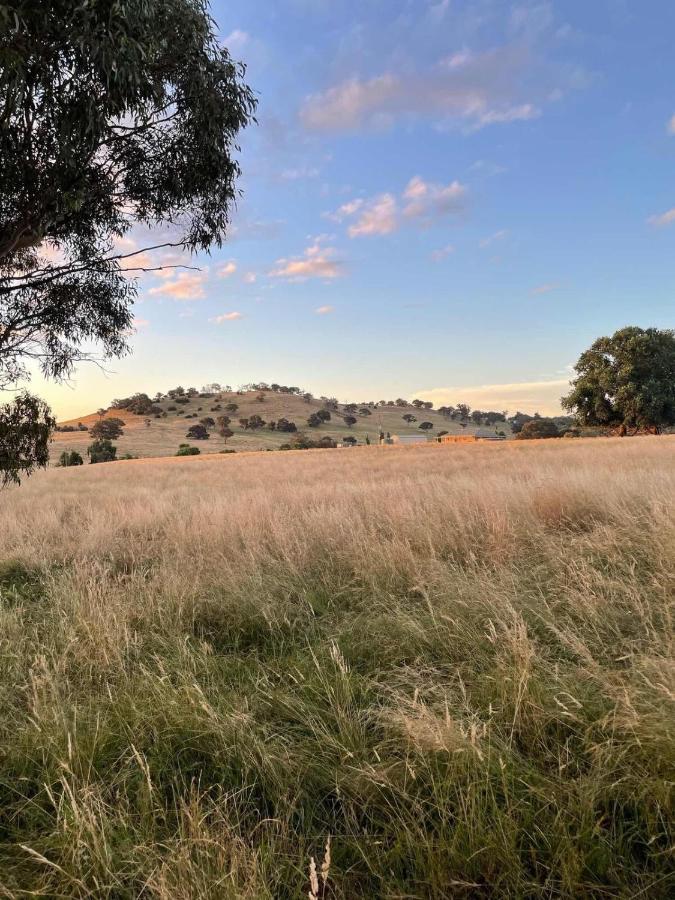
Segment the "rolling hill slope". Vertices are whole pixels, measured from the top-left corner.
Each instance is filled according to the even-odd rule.
[[[315,439],[328,435],[339,442],[350,434],[362,445],[368,436],[372,443],[377,443],[380,429],[398,435],[422,435],[419,424],[428,420],[434,426],[426,433],[433,437],[441,431],[460,434],[495,433],[495,428],[479,428],[469,423],[464,426],[432,410],[385,406],[373,408],[370,415],[355,413],[356,423],[350,428],[344,422],[344,405],[340,404],[339,411],[331,411],[331,420],[316,428],[307,426],[308,416],[324,408],[323,402],[317,399],[307,401],[295,394],[267,392],[263,401],[258,401],[258,391],[221,392],[211,397],[197,396],[180,405],[171,399],[163,399],[156,404],[163,410],[161,418],[136,415],[125,410],[109,408],[104,417],[119,417],[125,422],[124,434],[114,442],[118,449],[118,456],[160,457],[174,455],[181,443],[188,442],[186,435],[188,428],[205,416],[217,417],[226,413],[231,419],[230,428],[235,434],[225,442],[213,428],[209,440],[189,441],[204,453],[218,453],[226,448],[238,451],[277,449],[293,440],[293,434],[269,430],[267,426],[254,431],[246,430],[239,424],[239,419],[257,415],[267,422],[285,418],[295,423],[298,429]],[[87,431],[58,431],[52,446],[52,460],[65,450],[76,450],[84,456],[92,439]],[[83,425],[90,427],[100,418],[95,412],[75,419],[60,422],[59,427]],[[225,410],[227,403],[237,403],[238,409],[233,414]],[[406,414],[416,415],[416,422],[408,423],[401,417]],[[510,435],[508,424],[501,423],[496,427]]]

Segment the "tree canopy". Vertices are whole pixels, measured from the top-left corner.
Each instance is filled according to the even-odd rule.
[[[3,0],[0,4],[0,366],[0,390],[29,377],[27,363],[33,360],[47,377],[67,377],[76,362],[88,356],[82,345],[96,345],[104,358],[125,354],[136,287],[133,277],[147,264],[139,254],[150,248],[129,244],[128,233],[159,226],[163,236],[154,243],[196,250],[222,244],[236,196],[238,133],[253,120],[256,98],[244,82],[244,70],[218,42],[206,0],[99,0],[93,4],[67,1]]]
[[[626,327],[616,332],[610,337],[600,337],[580,357],[575,367],[577,376],[568,395],[562,398],[562,406],[575,414],[580,424],[659,432],[664,427],[675,424],[675,331],[652,328]]]
[[[47,405],[39,399],[29,394],[24,393],[11,402],[0,406],[0,486],[13,482],[19,483],[21,475],[29,475],[38,467],[45,467],[49,459],[49,443],[51,434],[56,424]]]

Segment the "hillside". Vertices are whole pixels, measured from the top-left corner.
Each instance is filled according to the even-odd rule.
[[[344,404],[339,405],[339,411],[331,411],[331,420],[315,428],[307,427],[307,418],[325,407],[320,399],[306,400],[295,394],[265,392],[263,403],[258,400],[259,391],[234,392],[222,391],[210,397],[200,396],[186,398],[181,404],[167,397],[156,402],[162,412],[159,418],[136,415],[124,409],[109,408],[104,416],[121,418],[125,423],[123,436],[115,440],[119,456],[159,457],[174,455],[180,444],[187,441],[186,431],[204,416],[216,417],[225,414],[231,417],[230,428],[235,434],[225,442],[213,428],[208,440],[190,441],[194,446],[199,446],[202,454],[218,453],[226,447],[235,451],[274,450],[293,441],[293,434],[272,431],[265,427],[253,431],[243,429],[238,420],[257,415],[267,422],[286,418],[315,440],[328,435],[338,442],[351,435],[361,444],[365,443],[367,436],[377,444],[380,427],[393,435],[420,435],[425,433],[419,429],[420,422],[431,422],[434,427],[426,433],[432,437],[443,431],[453,434],[495,434],[495,426],[487,427],[451,420],[434,410],[419,410],[409,407],[379,406],[370,410],[370,415],[362,415],[360,404],[354,414],[357,421],[350,429],[343,420]],[[83,456],[92,440],[86,431],[64,432],[56,432],[52,448],[52,460],[65,450],[78,450]],[[59,427],[83,425],[90,427],[100,418],[95,412],[59,423]],[[238,409],[233,414],[225,410],[227,403],[237,403]],[[509,435],[511,431],[507,423],[499,423],[496,427]],[[415,415],[416,421],[408,424],[402,417],[407,414]]]

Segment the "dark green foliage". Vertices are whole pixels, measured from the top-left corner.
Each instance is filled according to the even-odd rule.
[[[248,428],[252,430],[256,430],[261,428],[265,426],[265,422],[259,415],[255,414],[248,419]]]
[[[0,347],[0,376],[13,381],[26,374],[23,362],[27,355],[37,358],[45,374],[59,376],[71,370],[83,341],[100,343],[106,356],[124,353],[135,286],[128,281],[112,248],[114,240],[128,231],[133,218],[142,223],[181,222],[184,230],[175,241],[190,248],[205,248],[222,243],[240,169],[233,153],[238,133],[250,122],[256,101],[242,81],[242,70],[221,46],[202,0],[134,0],[82,3],[60,0],[43,3],[9,0],[0,6],[0,321],[9,324]],[[64,264],[53,264],[38,254],[43,241],[57,246],[64,254]]]
[[[323,424],[323,420],[319,417],[317,413],[312,413],[307,420],[307,425],[313,428],[321,426]]]
[[[80,453],[73,450],[71,451],[65,451],[60,454],[57,465],[61,467],[82,466],[83,464],[83,459]]]
[[[0,405],[0,487],[12,482],[19,483],[21,475],[29,476],[36,468],[45,468],[49,460],[49,451],[48,446],[56,423],[48,406],[42,400],[24,392],[11,402]]]
[[[331,420],[331,414],[328,408],[323,408],[318,410],[316,414],[321,421],[326,422]]]
[[[416,416],[410,413],[406,413],[401,418],[409,424],[416,421]]]
[[[144,393],[136,393],[132,397],[113,400],[111,407],[115,409],[123,409],[128,411],[137,415],[142,415],[161,414],[162,411],[160,407],[150,399],[148,395]]]
[[[537,418],[525,423],[517,434],[516,439],[524,440],[531,439],[556,438],[561,435],[554,421],[546,418]]]
[[[420,429],[425,431],[432,430],[434,426],[431,422],[426,421],[420,423],[419,428]]]
[[[201,451],[200,448],[192,446],[184,443],[180,445],[178,450],[175,455],[178,456],[187,456],[200,455]]]
[[[616,332],[610,337],[600,337],[581,356],[575,367],[577,375],[570,393],[561,400],[563,407],[575,413],[580,424],[659,432],[664,427],[675,425],[675,331],[652,328],[626,327]]]
[[[204,440],[209,438],[209,432],[203,425],[199,424],[195,424],[189,428],[186,434],[187,438],[195,440]]]
[[[113,461],[116,459],[117,448],[112,443],[110,439],[101,439],[94,442],[90,445],[87,451],[91,464],[101,463]]]
[[[215,427],[216,423],[214,419],[210,416],[206,416],[200,419],[200,422],[206,429]]]
[[[346,425],[351,428],[353,425],[357,423],[357,420],[355,416],[351,415],[347,415],[343,417],[343,420]]]
[[[114,440],[123,435],[123,431],[124,421],[115,417],[105,419],[101,419],[90,428],[90,435],[97,440],[101,439],[106,440]]]
[[[297,427],[295,423],[285,418],[282,418],[277,421],[276,426],[276,430],[286,433],[293,433],[297,431]]]

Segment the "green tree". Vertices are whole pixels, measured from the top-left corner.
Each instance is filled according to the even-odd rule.
[[[116,459],[117,448],[112,443],[109,439],[100,439],[92,443],[89,447],[87,451],[91,464],[113,461]]]
[[[60,454],[57,466],[61,467],[82,466],[83,464],[83,458],[78,452],[73,450],[74,451],[64,451]]]
[[[123,435],[123,431],[124,421],[115,417],[111,417],[106,419],[101,419],[92,426],[89,433],[94,439],[110,440],[114,440]]]
[[[24,392],[11,402],[0,405],[0,485],[4,486],[10,482],[19,483],[21,475],[29,476],[36,468],[45,468],[49,461],[49,443],[57,422],[52,416],[48,406],[40,399]]]
[[[432,423],[428,421],[420,422],[419,429],[425,430],[425,431],[433,429],[433,423]]]
[[[574,413],[580,424],[618,428],[623,435],[629,428],[635,432],[641,430],[658,433],[665,427],[675,425],[675,331],[652,328],[626,327],[616,332],[610,337],[600,337],[580,357],[575,367],[577,376],[572,383],[572,391],[560,401],[564,408]]]
[[[209,439],[209,432],[203,425],[199,424],[195,424],[190,427],[187,432],[186,435],[187,438],[197,440],[202,440]]]
[[[516,435],[516,439],[524,440],[535,439],[556,438],[561,435],[555,423],[551,419],[543,418],[534,418],[524,424],[521,429]]]
[[[0,6],[0,384],[0,390],[29,377],[27,362],[37,363],[45,377],[66,378],[76,362],[89,356],[83,345],[99,347],[105,359],[127,353],[138,256],[149,247],[137,246],[122,252],[120,241],[133,227],[170,224],[176,228],[166,243],[194,251],[222,244],[235,198],[239,166],[234,152],[240,131],[253,120],[256,99],[243,81],[244,71],[220,44],[205,0],[135,0],[90,2],[5,0]],[[45,408],[23,404],[24,414],[36,417],[14,425],[24,430],[13,441],[19,445],[32,426],[37,432],[45,425]]]
[[[344,423],[350,428],[355,424],[357,423],[357,419],[355,416],[351,415],[347,415],[343,417],[343,419]]]

